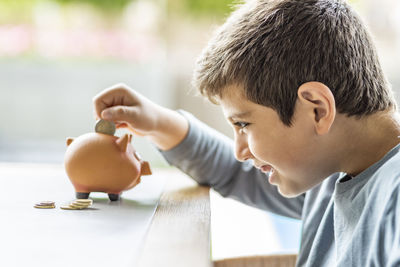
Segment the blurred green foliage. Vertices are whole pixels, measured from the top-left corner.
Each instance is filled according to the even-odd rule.
[[[58,3],[61,8],[64,7],[76,5],[87,5],[92,7],[102,13],[106,15],[114,14],[117,15],[124,10],[125,7],[130,3],[136,0],[0,0],[0,23],[13,23],[30,22],[31,18],[36,6],[43,3]]]
[[[14,21],[20,19],[25,20],[33,10],[38,3],[51,2],[59,3],[61,7],[73,5],[89,5],[101,12],[106,14],[113,13],[119,13],[130,3],[138,0],[0,0],[0,8],[1,12],[0,21],[8,17],[10,19]],[[232,4],[239,1],[237,0],[143,0],[146,1],[152,1],[163,6],[167,7],[169,13],[193,16],[191,15],[199,16],[197,15],[205,16],[209,15],[214,16],[225,15],[230,13]]]
[[[223,16],[229,14],[232,10],[232,6],[239,1],[229,0],[180,0],[181,4],[184,8],[186,10],[190,13],[196,15],[201,15],[205,16],[210,15],[221,15]]]
[[[52,1],[58,2],[62,4],[88,4],[101,10],[101,11],[112,12],[117,12],[123,10],[127,5],[133,1],[134,0],[54,0]]]
[[[138,0],[0,0],[0,23],[8,20],[10,22],[21,21],[25,21],[29,20],[31,14],[36,4],[46,2],[55,2],[60,4],[60,6],[79,5],[89,5],[98,10],[106,15],[112,14],[117,15],[130,3]],[[201,16],[205,17],[210,16],[217,16],[219,17],[228,15],[236,4],[243,2],[245,0],[142,0],[145,1],[152,1],[163,6],[167,7],[169,14],[177,15],[192,16],[196,17]],[[354,5],[359,5],[363,2],[359,0],[349,0],[350,3]]]
[[[32,8],[36,4],[40,2],[57,2],[64,5],[73,4],[88,4],[92,6],[100,9],[106,11],[122,10],[125,6],[135,0],[0,0],[0,6],[6,7],[8,9],[13,9],[17,8],[21,9]]]
[[[35,1],[33,0],[17,0],[19,1],[11,0],[0,0],[0,23],[4,23],[25,22],[29,22],[31,17],[32,10],[35,5]]]
[[[154,1],[160,4],[166,3],[170,11],[174,12],[178,12],[183,10],[186,13],[200,15],[206,15],[210,14],[215,15],[224,15],[231,11],[230,5],[231,7],[233,0],[145,0],[148,1]],[[135,0],[51,0],[66,4],[83,3],[89,4],[100,9],[104,11],[118,11],[122,10],[126,5]]]

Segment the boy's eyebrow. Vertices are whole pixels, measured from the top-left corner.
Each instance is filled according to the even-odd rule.
[[[235,118],[238,119],[242,119],[250,116],[252,112],[250,111],[244,111],[246,112],[235,113],[237,114],[232,114],[232,115],[228,117],[228,120],[232,121],[234,117]]]

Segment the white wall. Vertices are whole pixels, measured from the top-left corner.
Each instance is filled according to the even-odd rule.
[[[65,149],[65,138],[69,136],[75,137],[94,130],[94,122],[92,99],[100,90],[119,82],[124,82],[161,105],[169,107],[175,106],[174,94],[169,85],[169,79],[165,70],[165,59],[157,62],[152,62],[145,65],[133,65],[121,63],[89,62],[69,62],[16,60],[0,61],[0,161],[33,161],[62,162]],[[148,142],[136,137],[133,142],[135,146],[145,158],[149,157],[159,163],[160,160]]]

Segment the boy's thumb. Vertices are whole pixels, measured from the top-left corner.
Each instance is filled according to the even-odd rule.
[[[129,121],[129,117],[130,112],[128,107],[122,106],[115,106],[106,109],[102,111],[101,116],[103,119],[111,121]]]

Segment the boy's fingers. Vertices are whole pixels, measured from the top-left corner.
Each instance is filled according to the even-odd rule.
[[[104,109],[101,113],[101,118],[111,121],[116,122],[132,122],[134,117],[134,109],[133,107],[123,106],[115,106]]]
[[[136,97],[135,92],[126,85],[122,83],[120,83],[107,88],[93,97],[92,102],[93,100],[95,114],[99,117],[103,117],[101,115],[102,111],[109,107],[114,106],[120,105],[127,106],[131,106],[135,105],[137,101]]]
[[[101,114],[103,110],[107,108],[107,105],[102,101],[98,100],[94,100],[94,111],[95,117],[100,118],[102,118],[102,115]]]
[[[117,129],[120,128],[127,128],[128,126],[128,124],[126,123],[116,123],[116,127]]]
[[[129,130],[135,134],[135,135],[144,136],[146,136],[143,133],[136,130],[128,124],[126,123],[116,123],[116,127],[117,129],[124,128],[128,129]]]

